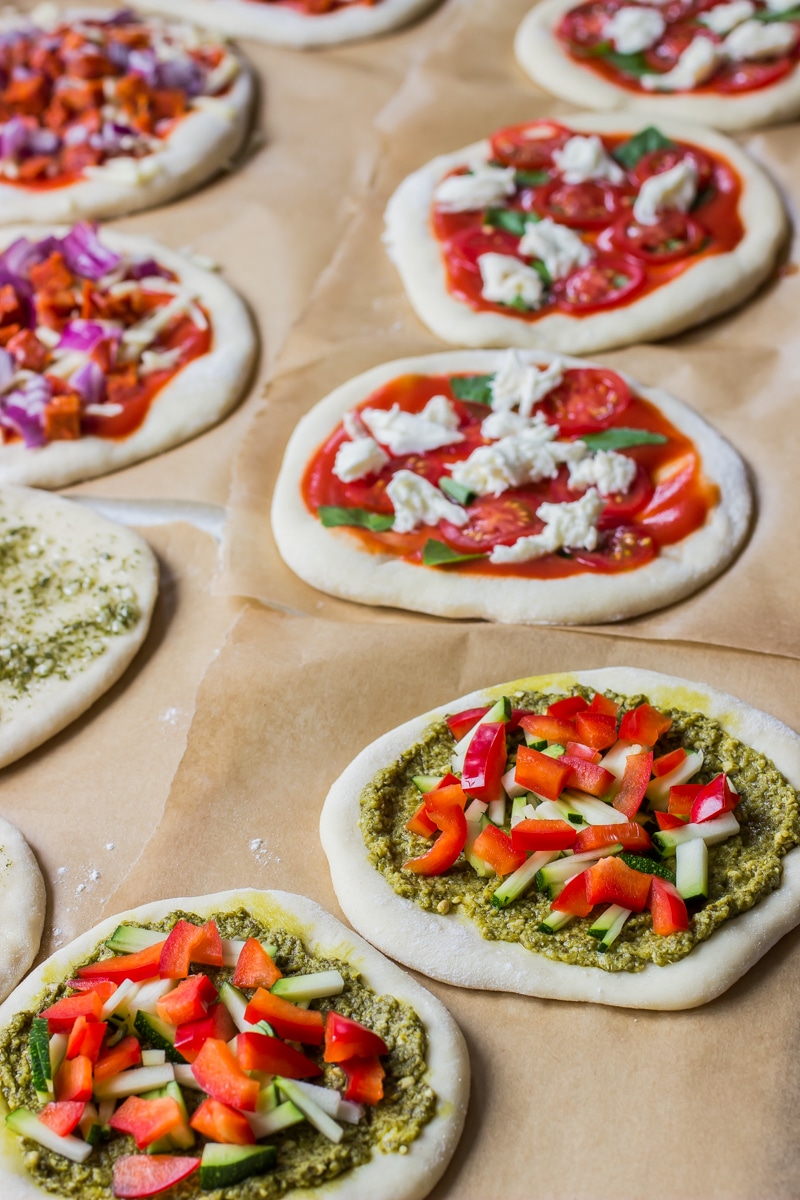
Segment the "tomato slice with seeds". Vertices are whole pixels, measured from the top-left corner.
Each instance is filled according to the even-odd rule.
[[[688,46],[698,35],[700,31],[697,25],[689,21],[678,21],[669,25],[664,35],[654,46],[644,51],[644,57],[647,64],[656,72],[665,72],[672,69]],[[708,36],[711,41],[719,41],[710,31],[703,30],[703,36]]]
[[[439,529],[446,542],[454,549],[468,553],[487,553],[496,545],[513,543],[517,538],[540,533],[545,524],[536,516],[536,508],[546,498],[544,494],[539,497],[532,495],[525,498],[518,495],[487,496],[479,498],[468,507],[469,523],[460,527],[446,521],[440,522]]]
[[[623,493],[615,493],[603,498],[605,507],[598,520],[598,529],[611,529],[620,524],[629,522],[632,517],[646,508],[653,496],[654,488],[649,471],[642,464],[637,464],[637,472],[628,490]],[[569,488],[569,469],[565,467],[560,469],[557,478],[551,481],[551,499],[557,503],[572,502],[581,498],[585,491]]]
[[[505,127],[491,137],[491,158],[503,165],[527,171],[546,169],[552,165],[554,151],[560,148],[573,135],[572,131],[553,121],[541,120],[520,125]]]
[[[670,263],[696,253],[707,237],[705,229],[690,216],[675,210],[663,212],[654,225],[644,225],[631,218],[625,218],[615,226],[610,235],[611,244],[623,253],[631,255],[647,263],[658,264]]]
[[[614,371],[589,367],[568,369],[565,373],[561,384],[546,396],[539,407],[550,422],[558,425],[561,433],[567,435],[577,435],[600,431],[608,427],[612,420],[629,406],[632,398],[630,389],[624,379]]]
[[[605,28],[609,19],[621,6],[623,0],[590,0],[590,2],[579,5],[567,12],[557,28],[557,36],[577,47],[588,48],[598,45],[606,41]]]
[[[483,254],[494,253],[519,257],[518,251],[519,239],[504,230],[492,230],[473,226],[454,235],[445,245],[444,249],[451,275],[456,282],[460,274],[465,273],[474,280],[475,275],[480,276],[478,260]]]
[[[643,285],[646,277],[644,267],[634,258],[614,258],[600,254],[593,262],[575,272],[558,286],[558,302],[560,307],[569,312],[586,313],[618,305],[638,292]]]
[[[710,183],[713,175],[713,162],[703,151],[693,147],[671,146],[652,151],[644,155],[635,166],[632,173],[637,183],[641,185],[647,179],[655,175],[661,174],[681,163],[688,162],[694,166],[697,176],[697,187],[698,193]]]
[[[617,571],[633,569],[642,566],[655,557],[658,549],[656,541],[645,529],[628,525],[620,525],[602,533],[596,551],[577,549],[569,551],[570,557],[583,565],[606,571]]]
[[[532,206],[540,216],[548,217],[571,228],[590,229],[603,229],[633,203],[633,193],[631,189],[602,182],[590,181],[570,185],[559,178],[535,190],[531,198]]]
[[[766,62],[751,62],[733,63],[725,65],[713,81],[715,90],[725,94],[756,90],[770,86],[790,73],[796,64],[792,56],[785,56],[778,59]]]

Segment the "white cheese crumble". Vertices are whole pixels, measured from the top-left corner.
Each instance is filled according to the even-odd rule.
[[[502,409],[492,412],[483,421],[481,425],[481,434],[485,440],[497,440],[520,433],[534,425],[544,423],[545,419],[543,413],[536,413],[532,418],[510,409]]]
[[[597,545],[597,532],[596,523],[605,505],[595,489],[589,489],[580,500],[560,504],[542,503],[535,513],[545,523],[545,529],[539,534],[521,537],[510,546],[495,546],[490,555],[490,561],[499,564],[520,563],[537,558],[564,548],[581,548],[593,551]]]
[[[645,90],[670,92],[674,91],[689,90],[707,80],[717,68],[721,60],[721,48],[707,37],[700,35],[692,40],[680,56],[674,67],[669,71],[662,74],[642,75],[640,82]]]
[[[503,411],[517,407],[524,418],[530,416],[534,405],[562,382],[564,366],[560,359],[556,358],[545,368],[525,363],[517,351],[509,349],[499,357],[496,371],[491,386],[493,410]]]
[[[666,171],[647,178],[642,185],[633,208],[633,216],[640,224],[649,226],[657,223],[661,212],[667,210],[687,212],[695,200],[697,193],[697,169],[692,161],[685,159]]]
[[[698,21],[719,36],[723,36],[747,19],[755,12],[755,4],[750,0],[732,0],[731,3],[721,4],[698,16]]]
[[[600,450],[595,453],[569,464],[569,488],[578,492],[594,485],[600,495],[606,497],[613,494],[626,493],[637,474],[637,466],[634,459],[613,451]]]
[[[588,181],[605,180],[613,184],[621,183],[624,179],[624,172],[606,151],[598,135],[585,136],[577,135],[568,139],[564,146],[553,153],[553,162],[565,182],[569,184],[575,184]]]
[[[399,533],[410,533],[420,525],[434,526],[444,519],[458,526],[466,524],[469,518],[465,509],[453,503],[432,483],[411,471],[403,469],[397,472],[387,486],[386,490],[395,512],[393,531]]]
[[[479,255],[478,262],[483,285],[482,290],[483,298],[494,303],[510,305],[520,301],[529,309],[536,308],[542,301],[544,286],[542,279],[534,269],[512,256],[493,253]]]
[[[642,6],[623,6],[615,12],[605,25],[603,32],[605,38],[611,41],[618,52],[622,54],[636,54],[650,48],[660,40],[666,29],[666,22],[663,16],[658,10]]]
[[[585,443],[556,441],[558,428],[544,423],[531,423],[520,432],[504,437],[492,444],[478,447],[468,458],[451,464],[451,475],[454,480],[479,495],[499,495],[511,487],[518,487],[557,475],[560,464],[582,457],[586,452]]]
[[[492,206],[513,195],[515,188],[515,169],[511,167],[495,167],[487,165],[475,166],[472,174],[451,175],[438,184],[434,191],[434,200],[441,211],[450,213],[480,210]]]
[[[797,0],[765,0],[766,8],[772,12],[784,12],[797,7]]]
[[[332,472],[343,482],[348,483],[379,472],[389,462],[389,457],[371,436],[363,436],[342,443],[337,452]]]
[[[360,416],[364,425],[375,440],[387,448],[393,456],[430,451],[463,441],[463,435],[458,430],[458,417],[446,397],[438,396],[429,401],[421,413],[407,413],[396,404],[389,410],[368,408],[361,411]]]
[[[159,351],[146,350],[142,353],[139,371],[142,376],[153,372],[163,370],[170,370],[177,365],[183,353],[183,347],[177,346],[172,349]]]
[[[778,22],[767,24],[753,20],[748,20],[735,28],[726,38],[722,47],[725,56],[731,61],[735,62],[767,59],[788,53],[796,46],[800,33],[794,25],[787,22]]]
[[[586,266],[593,259],[593,252],[575,231],[548,218],[528,225],[519,245],[520,254],[540,260],[543,264],[551,279],[558,280],[567,277],[578,267]]]

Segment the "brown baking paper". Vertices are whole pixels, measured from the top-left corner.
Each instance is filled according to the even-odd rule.
[[[385,202],[405,175],[435,155],[479,139],[504,124],[568,112],[568,107],[538,91],[515,64],[510,47],[513,31],[529,6],[528,0],[478,0],[464,8],[377,120],[384,137],[384,151],[373,188],[285,347],[276,378],[254,417],[236,464],[227,549],[227,588],[283,608],[345,620],[363,620],[359,606],[326,598],[294,577],[279,559],[267,524],[271,494],[283,447],[297,419],[328,392],[355,374],[388,359],[439,350],[442,346],[415,317],[380,242]],[[599,361],[630,372],[645,383],[663,386],[698,409],[736,446],[751,468],[757,500],[757,521],[749,543],[733,567],[701,593],[665,611],[603,628],[614,635],[697,641],[796,656],[800,653],[800,626],[794,616],[794,602],[800,588],[800,560],[790,549],[800,518],[800,500],[791,441],[800,391],[800,349],[796,337],[796,315],[800,308],[800,277],[791,265],[737,312],[659,345],[645,345],[594,356]],[[800,144],[792,125],[740,139],[786,192],[800,195]]]
[[[794,997],[800,984],[800,933],[790,933],[723,997],[699,1009],[680,1013],[647,1012],[465,990],[429,983],[450,1008],[467,1037],[473,1069],[472,1097],[464,1137],[444,1180],[431,1195],[436,1200],[777,1200],[797,1196],[798,1029]],[[104,908],[106,915],[144,901],[245,886],[282,888],[303,893],[339,914],[318,835],[319,811],[329,786],[357,753],[374,738],[419,713],[478,687],[537,673],[624,664],[674,673],[727,690],[800,728],[794,660],[641,638],[498,626],[418,622],[412,632],[406,624],[339,623],[287,618],[252,605],[246,608],[200,688],[195,721],[161,821],[138,862]]]

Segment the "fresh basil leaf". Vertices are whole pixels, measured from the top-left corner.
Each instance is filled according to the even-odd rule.
[[[533,260],[531,263],[532,268],[537,271],[544,284],[548,287],[552,286],[553,280],[548,270],[543,261],[539,260]]]
[[[613,45],[610,41],[600,43],[593,47],[583,49],[580,54],[584,57],[601,58],[622,72],[636,78],[640,77],[645,74],[653,73],[653,69],[647,61],[643,53],[623,54],[615,50]]]
[[[476,494],[464,485],[460,484],[449,476],[441,476],[437,484],[441,490],[459,505],[464,505],[468,504],[475,498]]]
[[[529,215],[518,210],[497,208],[487,210],[484,220],[484,224],[506,231],[517,237],[522,237],[525,233]]]
[[[482,404],[491,406],[493,397],[491,387],[495,375],[477,375],[473,376],[454,376],[450,378],[450,386],[453,393],[457,398],[463,401]]]
[[[527,304],[520,295],[513,300],[503,305],[505,307],[513,308],[517,311],[526,313],[532,311],[532,307]]]
[[[663,444],[668,441],[668,437],[647,430],[625,427],[616,427],[598,433],[583,435],[580,439],[592,450],[613,450],[647,444]]]
[[[487,554],[464,554],[453,550],[444,543],[434,539],[429,539],[424,546],[422,554],[422,561],[424,565],[433,567],[453,564],[487,558]]]
[[[364,528],[374,532],[382,532],[392,528],[394,521],[394,515],[374,513],[362,508],[353,508],[334,506],[320,506],[317,511],[320,520],[323,526],[328,527],[348,526]]]
[[[613,157],[627,169],[632,169],[646,155],[655,151],[672,147],[674,143],[663,135],[659,129],[654,126],[648,126],[619,146],[613,151]]]
[[[551,177],[549,172],[543,170],[535,171],[516,170],[515,175],[515,181],[518,187],[534,187],[541,186],[549,182]]]

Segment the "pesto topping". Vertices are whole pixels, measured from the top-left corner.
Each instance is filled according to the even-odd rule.
[[[420,796],[411,779],[415,775],[443,775],[448,772],[455,742],[444,720],[438,721],[392,765],[380,771],[362,793],[360,827],[372,862],[397,894],[442,915],[459,910],[489,940],[519,942],[528,949],[556,960],[613,971],[638,971],[649,963],[663,965],[680,960],[728,919],[746,911],[780,885],[783,855],[800,843],[800,812],[797,793],[768,758],[729,735],[718,722],[701,714],[660,708],[673,721],[670,730],[658,741],[656,756],[679,748],[703,751],[705,762],[693,781],[704,784],[723,771],[741,798],[735,813],[742,830],[729,840],[709,849],[709,898],[694,916],[688,930],[665,936],[654,935],[649,912],[632,913],[614,944],[604,952],[587,933],[594,918],[577,918],[555,933],[540,932],[539,925],[550,913],[550,897],[531,888],[509,908],[498,909],[490,902],[498,880],[480,878],[463,858],[441,876],[420,876],[401,870],[404,862],[423,853],[430,843],[404,827],[419,805]],[[512,706],[540,714],[562,696],[521,692],[511,695]],[[620,714],[648,701],[645,696],[627,697],[605,693],[620,704]],[[575,686],[570,694],[592,698],[593,689]]]

